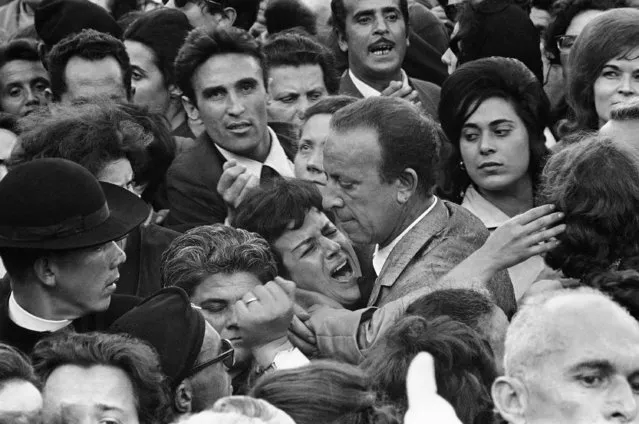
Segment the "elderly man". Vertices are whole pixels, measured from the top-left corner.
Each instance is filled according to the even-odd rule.
[[[430,116],[437,117],[440,92],[439,87],[432,83],[408,77],[402,68],[408,45],[408,36],[409,16],[407,0],[332,0],[331,5],[334,30],[337,34],[340,49],[348,55],[348,71],[342,76],[339,93],[359,97],[367,97],[383,95],[401,97],[420,104]]]
[[[244,177],[252,176],[264,181],[278,176],[293,177],[293,164],[287,156],[275,133],[267,125],[267,97],[264,60],[259,44],[246,32],[237,28],[227,28],[211,29],[203,27],[192,30],[177,56],[175,69],[178,85],[197,111],[206,130],[195,142],[195,146],[177,157],[167,173],[166,196],[171,213],[168,219],[168,225],[186,228],[198,225],[223,222],[227,214],[227,206],[216,190],[223,171],[223,163],[233,161],[249,171]]]
[[[183,414],[201,411],[212,407],[217,399],[231,394],[231,380],[227,371],[234,365],[234,349],[229,341],[221,338],[217,331],[204,319],[199,307],[192,305],[187,294],[181,288],[172,287],[161,290],[121,317],[110,328],[110,332],[125,333],[145,341],[152,345],[158,353],[163,372],[168,378],[171,391],[173,411],[177,414]]]
[[[109,98],[118,101],[128,101],[132,97],[130,61],[124,45],[120,40],[108,34],[91,29],[87,29],[79,33],[68,36],[54,46],[47,56],[47,65],[51,78],[51,89],[54,101],[67,103],[98,97]]]
[[[18,39],[0,46],[0,111],[20,117],[33,112],[37,107],[48,103],[46,92],[50,85],[49,76],[40,59],[37,49],[36,43],[25,39]]]
[[[147,205],[135,195],[119,187],[106,183],[99,183],[84,167],[63,159],[37,159],[16,167],[0,182],[0,202],[11,206],[0,209],[0,255],[6,268],[10,285],[3,282],[0,292],[0,341],[17,347],[26,353],[31,351],[36,342],[52,332],[72,328],[79,332],[102,330],[138,302],[136,297],[114,295],[119,277],[118,267],[127,257],[116,243],[144,220],[148,214]]]
[[[494,382],[492,392],[496,408],[506,421],[513,424],[558,423],[566,424],[599,423],[638,423],[639,419],[637,407],[639,378],[639,323],[617,304],[598,291],[586,288],[572,290],[560,290],[532,298],[515,317],[507,333],[505,347],[505,375]]]
[[[384,97],[372,97],[345,107],[334,114],[324,152],[324,166],[329,179],[324,195],[324,204],[333,211],[341,227],[355,243],[376,244],[373,265],[378,276],[368,302],[368,306],[380,306],[409,294],[421,287],[437,288],[441,278],[472,253],[483,245],[489,233],[476,217],[459,206],[437,198],[433,193],[435,182],[441,136],[436,123],[431,119],[423,116],[415,107],[403,100]],[[507,275],[501,272],[487,282],[487,287],[498,304],[508,314],[516,310],[512,284]]]
[[[42,411],[43,422],[48,423],[114,422],[128,424],[165,422],[169,404],[169,398],[164,376],[161,370],[157,355],[149,345],[141,341],[122,335],[96,333],[78,334],[67,332],[41,340],[36,346],[32,355],[35,369],[44,385],[43,392],[44,405]]]

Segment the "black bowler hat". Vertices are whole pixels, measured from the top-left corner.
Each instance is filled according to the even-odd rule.
[[[205,334],[205,320],[201,313],[193,308],[187,294],[183,289],[176,287],[167,287],[150,296],[136,307],[122,316],[110,326],[109,331],[113,333],[125,333],[145,341],[152,345],[158,352],[163,372],[169,379],[171,387],[174,389],[186,378],[193,367],[201,350]]]
[[[111,184],[98,182],[94,176],[82,166],[68,160],[56,158],[34,160],[15,167],[0,183],[0,247],[58,250],[89,247],[120,239],[144,221],[148,217],[149,209],[145,202],[125,189]]]
[[[93,29],[100,32],[109,34],[118,39],[122,39],[122,31],[108,11],[88,0],[44,0],[35,8],[34,19],[35,28],[38,35],[46,45],[52,46],[68,36],[80,32],[84,29]]]

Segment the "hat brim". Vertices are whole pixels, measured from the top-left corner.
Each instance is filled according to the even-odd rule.
[[[18,241],[0,238],[0,247],[6,247],[30,249],[61,250],[84,248],[99,245],[111,241],[121,239],[143,222],[149,216],[150,208],[143,200],[127,190],[109,183],[100,182],[110,210],[110,216],[105,222],[84,232],[70,235],[65,237],[40,240]]]

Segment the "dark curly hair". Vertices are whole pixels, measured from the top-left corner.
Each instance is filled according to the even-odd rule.
[[[162,372],[156,351],[149,344],[134,338],[120,334],[105,334],[96,332],[83,334],[69,333],[57,334],[39,341],[34,348],[32,355],[35,370],[40,377],[45,382],[54,370],[63,365],[74,365],[82,367],[89,367],[97,365],[111,366],[123,370],[131,381],[133,387],[139,420],[141,424],[158,424],[166,422],[167,414],[170,414],[170,399],[166,378]]]
[[[592,275],[585,283],[589,286],[593,287],[607,294],[614,300],[623,307],[637,320],[639,320],[639,256],[621,261],[617,267],[618,269],[609,270],[599,274]]]
[[[594,100],[594,83],[598,78],[605,64],[612,59],[626,56],[639,47],[639,10],[633,8],[611,9],[597,17],[586,26],[572,47],[569,59],[570,73],[568,77],[567,99],[574,112],[574,117],[565,129],[572,132],[582,130],[598,130],[600,118],[597,113]]]
[[[483,102],[491,98],[501,98],[509,102],[526,127],[529,139],[530,158],[529,171],[534,187],[536,187],[548,153],[545,143],[544,131],[550,121],[550,104],[541,84],[532,72],[522,63],[515,59],[499,57],[481,59],[464,64],[447,79],[442,86],[439,113],[440,122],[448,140],[447,156],[443,179],[440,183],[441,194],[457,203],[461,203],[463,193],[472,182],[466,171],[459,166],[461,160],[460,145],[461,130],[464,124]]]
[[[382,399],[399,406],[404,412],[407,408],[406,379],[409,365],[418,353],[425,351],[433,356],[435,363],[435,374],[438,393],[452,405],[457,415],[464,424],[490,423],[493,419],[491,393],[491,386],[497,375],[493,354],[489,346],[476,332],[466,325],[445,316],[429,320],[420,316],[405,316],[390,329],[383,339],[372,348],[362,366],[368,373],[374,388],[383,395]]]
[[[560,65],[560,56],[557,44],[557,37],[564,35],[574,18],[581,13],[588,10],[599,10],[601,11],[628,6],[627,0],[558,0],[553,3],[550,11],[551,19],[544,36],[544,48],[546,56],[549,58],[551,64]]]
[[[86,29],[81,32],[67,37],[55,45],[47,56],[47,68],[50,74],[52,95],[55,101],[59,101],[61,97],[67,90],[65,72],[68,62],[74,57],[79,57],[88,60],[101,60],[111,56],[116,59],[122,71],[122,83],[126,93],[127,99],[131,99],[131,76],[132,72],[129,57],[123,43],[111,35],[90,29]]]
[[[297,424],[315,424],[319,422],[335,424],[397,424],[401,422],[394,409],[389,406],[381,405],[364,372],[353,365],[332,361],[315,361],[303,367],[277,371],[266,375],[256,382],[249,395],[266,401],[290,415]]]
[[[566,231],[557,237],[561,243],[554,249],[546,254],[545,261],[551,268],[561,270],[565,276],[586,281],[593,275],[603,272],[619,261],[639,256],[639,160],[634,152],[610,139],[599,136],[591,136],[577,143],[571,144],[551,157],[543,172],[539,199],[540,203],[554,204],[558,210],[565,214]]]
[[[286,66],[299,67],[303,65],[319,65],[322,70],[324,84],[329,94],[336,94],[339,89],[339,76],[336,72],[335,67],[335,59],[332,53],[326,47],[309,36],[292,33],[279,33],[267,41],[263,47],[263,51],[266,58],[266,63],[269,70],[275,67]]]

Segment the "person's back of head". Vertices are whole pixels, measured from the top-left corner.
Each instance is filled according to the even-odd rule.
[[[636,211],[639,206],[639,174],[637,153],[623,144],[601,136],[591,136],[569,145],[550,158],[542,174],[542,186],[539,193],[540,204],[554,204],[558,211],[565,213],[566,231],[558,236],[562,244],[546,254],[545,260],[550,267],[561,270],[566,277],[586,280],[589,274],[600,272],[607,269],[617,261],[639,256],[639,247],[637,243],[639,224]]]
[[[249,395],[266,401],[290,415],[297,424],[316,424],[320,418],[322,422],[339,423],[365,423],[392,424],[400,422],[393,408],[383,406],[378,402],[376,393],[370,388],[367,378],[363,371],[353,365],[332,361],[315,361],[310,364],[299,368],[278,371],[265,375],[255,383]]]
[[[42,397],[40,393],[40,381],[35,372],[28,357],[17,349],[6,344],[0,343],[0,423],[9,423],[34,424],[38,423],[40,411],[42,404]]]
[[[161,370],[157,355],[151,346],[139,340],[123,335],[96,333],[61,333],[42,340],[37,344],[32,354],[35,370],[44,383],[43,395],[45,400],[43,415],[46,422],[64,422],[84,419],[103,410],[103,402],[112,401],[111,407],[120,409],[121,415],[127,415],[127,419],[135,419],[142,423],[161,423],[165,418],[170,403],[164,375]]]
[[[300,0],[274,0],[268,2],[267,6],[264,13],[268,35],[272,36],[278,33],[294,28],[300,28],[311,35],[317,35],[316,15]]]
[[[433,193],[439,165],[439,151],[445,136],[436,121],[423,113],[415,106],[405,100],[391,97],[370,97],[356,102],[337,111],[331,119],[331,132],[343,133],[363,129],[375,130],[381,153],[381,162],[378,166],[380,175],[383,181],[390,182],[396,179],[408,168],[414,169],[417,177],[417,194],[427,198]]]
[[[438,393],[452,405],[461,421],[466,424],[489,422],[492,412],[492,402],[490,396],[490,387],[497,374],[492,353],[487,343],[473,330],[464,324],[445,317],[441,317],[429,320],[420,316],[406,316],[396,323],[394,327],[387,332],[382,341],[373,346],[362,366],[368,373],[374,387],[382,396],[405,410],[407,405],[406,388],[405,383],[409,365],[415,356],[422,351],[430,353],[434,359]]]
[[[47,56],[47,65],[51,78],[51,86],[54,102],[63,100],[68,102],[98,96],[104,96],[126,101],[131,98],[131,70],[129,58],[124,45],[120,40],[108,34],[89,29],[76,34],[68,36],[55,45]],[[73,64],[73,69],[69,70],[69,64]]]

